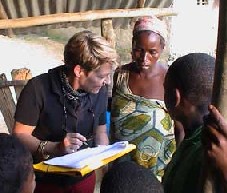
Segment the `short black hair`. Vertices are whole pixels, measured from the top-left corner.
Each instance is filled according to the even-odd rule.
[[[14,136],[4,133],[0,133],[0,192],[3,193],[20,193],[23,185],[26,180],[27,180],[30,173],[33,169],[32,164],[33,163],[32,156],[28,149]]]
[[[123,161],[125,162],[120,162],[113,166],[104,176],[101,185],[100,189],[100,193],[164,193],[162,185],[154,175],[151,170],[150,170],[131,161]]]
[[[190,53],[190,54],[180,57],[172,63],[172,64],[169,68],[165,77],[164,85],[165,89],[165,95],[171,94],[171,88],[177,88],[185,98],[187,98],[193,105],[197,106],[198,110],[203,114],[207,109],[208,104],[210,104],[212,95],[213,82],[215,65],[215,58],[205,53]]]

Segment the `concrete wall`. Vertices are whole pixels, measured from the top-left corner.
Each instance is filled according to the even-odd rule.
[[[170,38],[170,55],[172,56],[171,60],[173,60],[177,57],[186,54],[190,52],[203,52],[208,53],[215,56],[216,43],[217,39],[218,21],[218,8],[214,6],[214,0],[209,0],[207,5],[197,5],[197,0],[189,0],[185,1],[179,0],[174,0],[174,8],[178,11],[178,16],[172,18],[172,22]]]

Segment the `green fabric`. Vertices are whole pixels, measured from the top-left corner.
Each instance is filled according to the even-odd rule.
[[[163,175],[165,167],[171,159],[172,155],[175,150],[176,146],[174,136],[173,123],[169,115],[164,110],[164,102],[159,100],[153,99],[148,99],[132,94],[127,85],[128,79],[128,71],[124,71],[118,75],[117,88],[116,92],[113,95],[112,103],[111,120],[111,129],[113,132],[114,141],[126,140],[133,144],[137,145],[137,149],[131,154],[132,156],[131,158],[139,164],[151,169],[158,179],[160,180]]]
[[[164,174],[163,182],[165,193],[197,193],[197,188],[198,188],[201,169],[203,157],[203,151],[201,141],[201,128],[197,128],[190,136],[183,140],[173,156],[172,160],[171,161],[167,167],[165,171],[165,176]]]

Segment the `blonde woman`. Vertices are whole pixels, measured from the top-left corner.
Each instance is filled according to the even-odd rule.
[[[71,153],[78,151],[84,147],[84,142],[90,147],[97,145],[108,144],[108,138],[106,130],[107,87],[110,82],[110,76],[112,68],[116,61],[116,52],[111,47],[105,39],[89,31],[83,31],[74,35],[68,42],[65,47],[64,54],[65,65],[49,70],[48,73],[42,74],[30,80],[22,92],[18,101],[15,116],[16,123],[13,132],[31,151],[35,160],[40,161],[48,158]],[[37,184],[35,193],[48,193],[52,192],[63,193],[69,193],[73,192],[82,193],[93,193],[95,185],[95,173],[93,172],[83,177],[76,177],[64,175],[47,174],[36,172],[36,178]]]

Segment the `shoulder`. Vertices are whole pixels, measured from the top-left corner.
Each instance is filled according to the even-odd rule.
[[[120,65],[122,66],[117,67],[114,73],[114,77],[116,77],[120,74],[122,74],[130,71],[130,69],[132,65],[132,63],[127,63],[129,64]]]
[[[168,70],[168,65],[163,63],[158,62],[157,65],[158,68],[160,73],[162,74],[166,74]]]
[[[45,94],[43,93],[60,92],[58,91],[60,87],[60,85],[59,87],[60,81],[59,74],[57,70],[53,69],[50,69],[48,72],[40,74],[41,75],[36,76],[29,80],[27,84],[25,86],[23,90],[25,90],[28,92],[32,92],[38,94],[36,95],[40,95],[41,93]]]
[[[41,74],[35,77],[31,78],[25,86],[25,88],[30,87],[28,88],[35,87],[40,87],[43,81],[44,82],[48,80],[48,76],[45,72],[45,74]]]
[[[61,69],[61,66],[48,70],[48,72],[47,73],[43,73],[31,79],[32,84],[39,90],[43,89],[46,90],[52,90],[57,93],[60,87],[60,74],[59,70]]]
[[[133,64],[134,63],[126,63],[128,64],[121,65],[116,68],[115,72],[124,71],[130,70],[130,69]]]

